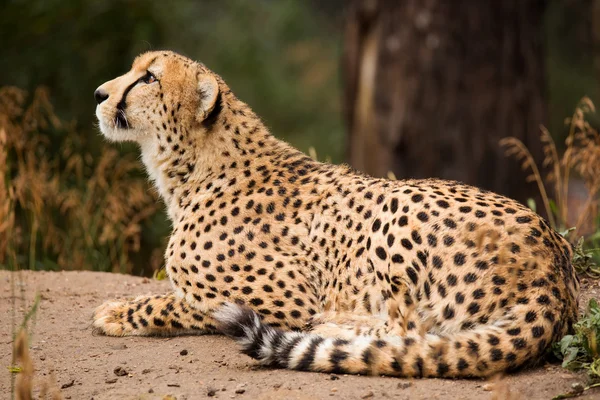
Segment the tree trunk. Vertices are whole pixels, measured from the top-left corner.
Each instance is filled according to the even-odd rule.
[[[523,141],[539,162],[542,153],[539,138],[539,127],[546,119],[545,83],[542,18],[546,3],[540,0],[510,0],[492,1],[468,0],[356,0],[350,8],[346,26],[343,61],[345,97],[345,116],[349,132],[347,156],[351,166],[375,176],[384,176],[391,170],[399,179],[436,177],[458,180],[501,193],[521,201],[536,195],[535,186],[526,182],[527,172],[522,171],[517,161],[506,157],[498,143],[503,137],[514,136]]]

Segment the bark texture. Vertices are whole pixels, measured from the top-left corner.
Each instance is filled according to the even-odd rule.
[[[345,99],[345,116],[349,134],[347,158],[351,166],[376,176],[384,176],[391,170],[399,179],[436,177],[458,180],[501,193],[521,201],[535,195],[535,187],[525,181],[526,175],[514,159],[507,158],[498,143],[501,138],[513,136],[522,140],[538,160],[541,156],[538,127],[546,121],[545,79],[542,19],[547,2],[539,0],[513,0],[491,1],[468,0],[357,0],[352,3],[347,16],[343,59]]]

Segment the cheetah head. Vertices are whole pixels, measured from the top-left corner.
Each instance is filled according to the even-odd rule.
[[[142,54],[134,60],[131,70],[125,74],[101,85],[94,94],[97,103],[96,114],[101,132],[111,141],[133,141],[145,146],[149,142],[163,141],[171,135],[179,135],[178,127],[199,127],[210,115],[220,101],[220,78],[200,64],[172,52],[164,51],[155,51]]]

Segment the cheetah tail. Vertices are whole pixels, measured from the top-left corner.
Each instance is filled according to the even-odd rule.
[[[282,331],[262,323],[259,316],[251,309],[231,304],[225,304],[214,314],[219,331],[237,341],[243,353],[268,366],[298,370],[346,374],[383,375],[409,377],[487,377],[513,369],[523,364],[534,356],[529,346],[523,347],[501,327],[488,325],[475,330],[462,332],[444,337],[431,334],[423,336],[391,336],[383,338],[356,336],[348,340],[325,337],[309,332]],[[541,343],[549,343],[549,336]]]

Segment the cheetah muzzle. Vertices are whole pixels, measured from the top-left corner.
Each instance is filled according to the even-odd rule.
[[[360,175],[349,168],[317,162],[274,137],[246,104],[236,98],[222,79],[201,64],[171,52],[158,51],[139,55],[128,73],[100,86],[95,93],[100,130],[109,140],[138,142],[147,171],[165,202],[174,228],[166,252],[166,269],[174,290],[170,294],[107,302],[94,312],[94,328],[109,336],[223,333],[239,342],[244,353],[267,365],[300,370],[340,373],[428,377],[485,377],[539,361],[550,345],[568,332],[577,315],[578,280],[571,264],[572,247],[540,217],[512,199],[456,182],[431,179],[392,181]]]

